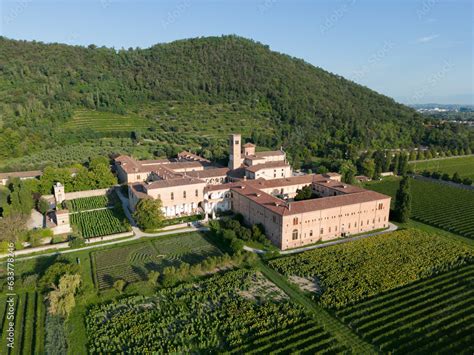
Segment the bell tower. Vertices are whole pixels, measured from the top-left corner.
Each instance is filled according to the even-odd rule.
[[[239,134],[232,134],[230,135],[229,144],[229,166],[227,166],[231,169],[235,169],[239,168],[242,162],[241,155],[241,135]]]

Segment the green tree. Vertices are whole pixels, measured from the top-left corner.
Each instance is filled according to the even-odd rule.
[[[44,215],[50,210],[50,206],[49,202],[45,199],[44,198],[40,198],[37,203],[37,208],[40,213]]]
[[[347,183],[350,184],[354,183],[355,178],[357,171],[357,169],[355,165],[350,161],[344,161],[341,165],[339,169],[339,172],[342,176],[342,180]]]
[[[114,282],[113,287],[120,293],[122,293],[125,288],[127,284],[125,280],[121,279],[119,279]]]
[[[401,181],[398,189],[396,194],[395,205],[395,218],[398,222],[403,223],[407,222],[409,218],[411,210],[411,200],[410,181],[408,176],[404,176]]]
[[[133,215],[139,227],[146,230],[150,229],[156,229],[161,227],[164,218],[162,210],[162,204],[160,199],[155,199],[147,198],[145,199],[141,199],[138,203],[135,211]]]
[[[81,283],[81,278],[79,274],[75,274],[71,275],[67,274],[62,276],[59,281],[59,285],[50,292],[48,296],[49,305],[48,309],[49,313],[53,315],[57,315],[67,317],[76,304],[75,299],[75,295]]]
[[[458,172],[455,172],[453,175],[451,180],[456,183],[460,183],[462,182],[462,178],[460,176]]]
[[[294,198],[295,201],[299,201],[309,199],[312,197],[312,193],[313,194],[311,185],[307,185],[309,186],[305,186],[301,189],[299,189],[295,192],[297,192],[296,196]]]
[[[157,286],[159,281],[160,275],[161,274],[157,271],[150,271],[148,274],[148,281],[151,285],[156,286]]]
[[[374,159],[365,158],[362,162],[361,165],[361,171],[362,175],[364,175],[370,178],[373,178],[375,173],[375,164]]]
[[[408,170],[408,155],[406,154],[401,154],[399,157],[398,171],[398,175],[404,176],[407,174]]]

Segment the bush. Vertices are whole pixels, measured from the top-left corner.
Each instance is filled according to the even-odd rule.
[[[462,184],[469,186],[472,185],[472,181],[473,183],[472,179],[468,178],[465,178],[462,180]]]
[[[81,236],[77,236],[71,235],[69,238],[69,243],[68,243],[71,248],[78,248],[82,247],[86,245],[86,243],[85,239]]]
[[[46,316],[45,329],[46,334],[45,341],[45,353],[53,355],[62,355],[67,353],[67,338],[65,333],[64,324],[64,319],[59,316],[50,315],[49,312]]]
[[[113,287],[120,293],[122,293],[125,288],[127,284],[123,279],[119,279],[114,282]]]
[[[451,179],[449,174],[445,173],[443,175],[442,173],[441,179],[445,181],[450,181]]]
[[[158,282],[160,277],[160,273],[157,271],[152,271],[148,273],[148,281],[151,285],[156,286],[158,285]]]

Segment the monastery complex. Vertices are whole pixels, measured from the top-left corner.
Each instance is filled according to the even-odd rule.
[[[232,134],[229,140],[229,162],[228,167],[217,166],[205,159],[189,152],[182,152],[174,159],[136,161],[128,156],[120,156],[115,159],[115,166],[120,182],[128,184],[130,207],[133,211],[139,200],[145,198],[161,199],[164,216],[169,218],[184,215],[204,213],[207,218],[214,218],[221,213],[230,211],[242,214],[247,224],[263,224],[267,236],[276,246],[283,250],[313,243],[388,227],[388,221],[391,197],[379,193],[343,183],[338,173],[295,175],[287,161],[284,150],[257,152],[254,144],[249,143],[242,145],[240,134]],[[310,185],[314,198],[294,202],[297,190]]]

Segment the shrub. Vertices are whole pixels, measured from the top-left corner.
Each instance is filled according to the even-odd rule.
[[[114,282],[113,287],[120,293],[122,293],[125,288],[127,283],[123,279],[119,279]]]

